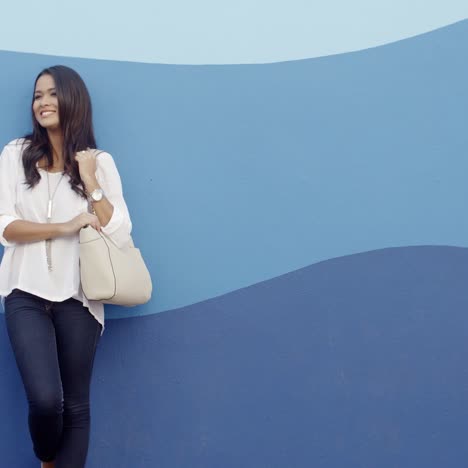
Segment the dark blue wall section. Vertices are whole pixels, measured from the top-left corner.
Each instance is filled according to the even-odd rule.
[[[468,457],[466,438],[468,423],[466,355],[468,339],[468,249],[446,247],[414,247],[375,251],[331,260],[189,307],[152,316],[112,320],[103,338],[97,358],[93,391],[94,421],[89,467],[232,468],[340,468],[345,467],[388,468],[465,468]],[[6,342],[3,324],[0,328],[0,367],[3,384],[0,388],[3,423],[0,427],[2,463],[17,468],[30,468],[33,458],[24,451],[27,441],[24,405],[19,402],[20,385]]]
[[[80,70],[93,93],[100,146],[113,154],[120,169],[136,235],[157,285],[154,299],[144,307],[129,309],[109,308],[109,321],[97,355],[93,391],[93,428],[89,468],[420,468],[466,468],[468,461],[467,357],[468,353],[468,182],[468,59],[468,20],[439,31],[383,47],[340,56],[278,64],[246,66],[171,66],[70,59],[0,52],[0,138],[4,143],[29,129],[27,112],[32,79],[41,67],[61,61]],[[25,399],[3,326],[0,321],[0,467],[28,468],[35,465],[27,433]]]

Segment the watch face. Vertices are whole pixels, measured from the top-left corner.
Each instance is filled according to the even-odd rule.
[[[100,201],[103,197],[103,191],[100,189],[96,189],[91,193],[91,197],[93,200],[94,201]]]

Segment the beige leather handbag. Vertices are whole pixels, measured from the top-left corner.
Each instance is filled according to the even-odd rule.
[[[118,248],[110,238],[102,233],[89,226],[80,230],[80,272],[82,289],[87,299],[104,303],[128,306],[133,306],[146,303],[150,300],[152,292],[152,284],[150,274],[141,255],[140,250],[134,247],[133,240],[125,248]]]

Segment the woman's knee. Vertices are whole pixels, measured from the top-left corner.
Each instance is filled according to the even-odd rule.
[[[39,415],[59,415],[63,413],[63,402],[62,395],[52,392],[48,393],[44,393],[33,398],[28,399],[31,413]]]

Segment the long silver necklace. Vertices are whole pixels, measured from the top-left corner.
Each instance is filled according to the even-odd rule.
[[[60,184],[66,172],[63,172],[56,186],[52,195],[52,197],[50,191],[49,172],[50,171],[46,170],[47,178],[48,194],[47,217],[47,223],[51,223],[53,211],[53,200]],[[51,246],[52,240],[50,239],[45,240],[46,246],[46,254],[48,269],[50,273],[52,270],[52,263]]]

